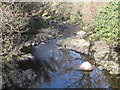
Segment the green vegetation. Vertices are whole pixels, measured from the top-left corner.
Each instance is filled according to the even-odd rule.
[[[103,9],[98,12],[97,13],[95,17],[94,18],[94,23],[93,21],[94,27],[94,31],[92,32],[96,33],[91,36],[95,38],[95,39],[97,38],[105,40],[110,43],[117,44],[118,42],[118,37],[119,39],[118,34],[119,29],[118,26],[118,19],[120,19],[120,15],[118,14],[119,12],[119,2],[109,2],[111,3],[107,3]]]

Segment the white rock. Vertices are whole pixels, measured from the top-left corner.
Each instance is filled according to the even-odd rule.
[[[42,42],[39,44],[43,45],[46,43]]]
[[[94,68],[90,63],[86,61],[87,62],[83,62],[77,69],[82,70],[90,71],[94,69]]]
[[[81,35],[82,36],[86,34],[87,33],[83,31],[79,31],[78,33],[77,31],[77,35]]]
[[[81,45],[85,47],[86,45],[87,47],[90,46],[90,43],[88,42],[84,39],[80,39]]]

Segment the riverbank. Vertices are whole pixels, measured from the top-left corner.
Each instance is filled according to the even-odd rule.
[[[95,19],[92,18],[96,13],[98,7],[105,4],[103,3],[92,3],[94,2],[86,3],[73,3],[30,3],[17,3],[15,2],[11,3],[0,3],[0,10],[3,15],[1,15],[2,20],[2,37],[1,41],[2,45],[2,52],[0,56],[2,58],[1,63],[2,71],[1,76],[3,76],[3,82],[2,84],[3,88],[12,88],[10,89],[19,88],[26,88],[30,86],[33,82],[39,80],[37,79],[41,78],[36,76],[43,74],[45,77],[49,77],[47,69],[51,69],[50,63],[46,63],[46,58],[49,60],[53,60],[55,55],[54,50],[54,45],[60,47],[55,50],[61,50],[59,54],[63,53],[63,60],[60,59],[60,67],[58,67],[57,71],[62,68],[64,72],[63,66],[65,62],[68,69],[73,69],[75,68],[74,63],[80,64],[82,63],[78,63],[73,59],[71,64],[71,62],[67,63],[67,60],[64,60],[64,57],[69,57],[68,60],[70,59],[70,54],[74,54],[80,56],[76,58],[77,61],[83,61],[79,57],[84,56],[88,58],[83,59],[89,62],[96,67],[95,71],[92,73],[100,75],[97,71],[103,73],[104,70],[108,70],[110,76],[106,76],[108,78],[115,75],[120,75],[119,68],[119,56],[120,50],[119,46],[109,44],[105,41],[101,40],[101,36],[106,36],[104,37],[110,40],[117,41],[117,26],[115,22],[115,25],[111,25],[114,20],[111,22],[112,18],[110,12],[112,11],[110,6],[110,11],[106,10],[111,17],[106,18],[106,13],[100,12],[101,20],[98,16],[96,20],[97,22],[96,29],[91,25]],[[103,20],[110,21],[105,19],[110,19],[111,24],[108,22],[100,22],[104,26],[99,25],[99,21],[105,21]],[[51,64],[57,68],[56,61]],[[36,47],[39,47],[36,53],[34,51]],[[113,8],[113,15],[114,11],[118,10],[116,7],[115,10]],[[95,36],[94,32],[98,34],[98,36]],[[110,4],[116,6],[119,4]],[[111,26],[116,29],[110,29]],[[101,14],[103,13],[105,14],[102,17]],[[119,18],[116,15],[115,19]],[[108,26],[103,23],[108,23]],[[54,55],[51,57],[47,57],[47,56]],[[89,10],[89,18],[88,16],[88,12]],[[90,29],[88,25],[88,24],[90,24]],[[77,29],[76,26],[80,26]],[[92,36],[89,34],[93,33]],[[71,70],[64,71],[67,72]],[[54,42],[54,44],[49,44],[52,43]],[[84,21],[90,22],[88,23]],[[101,31],[103,27],[103,31]],[[111,32],[113,33],[106,33]],[[93,40],[98,39],[100,40]],[[109,38],[106,37],[109,36]],[[50,70],[53,71],[55,70]],[[82,76],[81,72],[80,73]]]
[[[32,55],[32,47],[34,47],[40,44],[45,44],[46,39],[47,40],[51,40],[54,38],[64,36],[68,29],[70,36],[70,33],[73,33],[74,29],[73,31],[69,30],[67,26],[61,26],[60,28],[52,29],[49,28],[40,30],[41,31],[37,34],[36,34],[34,38],[27,41],[28,42],[22,42],[25,43],[15,47],[19,47],[18,52],[20,52],[16,55],[13,54],[12,57],[13,60],[9,61],[3,63],[4,68],[3,69],[3,75],[4,79],[3,84],[4,89],[5,87],[9,88],[14,87],[23,87],[25,88],[29,86],[36,78],[36,73],[34,69],[34,66],[36,66],[37,62],[36,59],[37,58]],[[118,55],[119,54],[114,51],[114,48],[111,49],[109,45],[104,41],[92,41],[92,43],[89,39],[89,35],[84,31],[80,31],[78,32],[74,32],[74,34],[70,37],[66,38],[67,39],[58,40],[56,44],[63,47],[60,49],[66,49],[73,50],[82,54],[84,54],[90,56],[94,59],[95,63],[92,63],[98,65],[98,68],[101,70],[108,70],[111,75],[118,75],[120,74],[119,69]],[[23,64],[23,63],[20,64],[21,60],[22,61],[26,62],[23,66],[29,65],[27,69],[21,68],[21,64]],[[90,61],[88,57],[87,61]],[[29,67],[29,66],[33,66],[33,67]],[[64,31],[65,29],[65,33]],[[17,78],[14,78],[15,77]]]
[[[4,60],[3,64],[2,63],[3,69],[2,67],[3,75],[3,88],[9,88],[18,87],[22,87],[26,88],[31,82],[32,84],[33,79],[35,79],[36,75],[34,69],[33,71],[34,67],[32,67],[32,70],[31,67],[30,68],[28,64],[29,64],[30,61],[31,66],[36,66],[35,64],[37,64],[35,60],[37,59],[35,58],[33,54],[32,56],[33,47],[40,45],[45,44],[45,41],[55,39],[53,38],[61,37],[65,35],[70,35],[71,32],[71,34],[75,31],[70,31],[72,30],[71,28],[73,27],[69,27],[64,25],[59,25],[57,26],[56,24],[56,27],[41,29],[39,30],[37,34],[33,34],[31,35],[30,33],[30,35],[24,34],[22,37],[23,41],[21,41],[21,44],[15,46],[15,48],[11,49],[10,53],[11,52],[10,57],[9,54],[4,56],[3,58],[4,59],[4,57],[9,57],[5,59],[7,60]],[[21,62],[22,61],[26,61],[25,67],[27,64],[28,66],[28,69],[24,69],[26,70],[20,68],[20,66],[19,62]],[[24,38],[28,40],[26,42],[24,39]],[[11,75],[13,76],[8,76]],[[27,35],[27,37],[25,36]],[[31,75],[31,79],[30,77]],[[14,78],[15,77],[17,78]]]
[[[31,54],[30,54],[32,51],[32,47],[36,46],[43,43],[44,41],[55,38],[61,36],[61,34],[59,34],[59,30],[58,30],[54,28],[48,28],[44,29],[40,29],[38,33],[36,34],[28,35],[28,37],[26,37],[28,39],[27,42],[24,40],[19,45],[15,45],[16,48],[11,49],[10,53],[11,52],[10,57],[8,53],[8,55],[4,55],[3,58],[3,60],[5,56],[7,58],[2,64],[3,68],[2,69],[3,73],[2,71],[3,77],[3,88],[7,88],[18,87],[26,88],[35,78],[36,76],[35,71],[32,71],[34,70],[29,68],[26,70],[22,70],[24,69],[19,68],[18,62],[20,61],[24,61],[29,62],[30,60],[31,64],[34,62],[35,57]],[[22,38],[25,38],[25,35],[24,34]],[[26,64],[27,66],[27,63]],[[14,78],[15,77],[17,78]]]
[[[90,36],[86,34],[88,33],[84,31],[81,31],[75,34],[77,35],[63,40],[59,40],[57,43],[57,45],[61,45],[67,49],[73,50],[80,53],[85,54],[89,56],[93,57],[96,62],[97,65],[99,65],[98,68],[102,70],[104,69],[108,70],[111,75],[118,74],[118,75],[120,74],[119,69],[119,52],[116,52],[116,51],[115,47],[110,46],[108,43],[102,40],[96,41],[94,41],[88,37]]]

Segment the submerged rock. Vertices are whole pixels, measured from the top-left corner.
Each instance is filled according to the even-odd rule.
[[[76,69],[81,70],[90,71],[94,69],[94,68],[90,63],[86,61],[87,62],[84,62]]]

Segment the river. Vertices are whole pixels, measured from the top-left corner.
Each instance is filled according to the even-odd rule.
[[[84,71],[76,70],[77,67],[85,61],[87,57],[76,52],[71,50],[68,50],[60,46],[57,46],[56,44],[57,40],[66,38],[70,35],[65,35],[67,36],[56,38],[58,39],[49,40],[43,43],[38,46],[34,47],[34,51],[32,53],[36,58],[36,62],[37,62],[35,66],[34,67],[36,68],[34,68],[37,74],[37,77],[29,87],[30,88],[119,88],[120,86],[119,87],[120,80],[119,82],[119,77],[116,75],[113,76],[109,75],[108,71],[104,70],[99,70],[95,64],[92,64],[96,67],[95,68],[94,70],[90,72]]]

